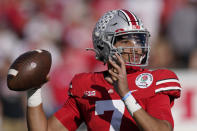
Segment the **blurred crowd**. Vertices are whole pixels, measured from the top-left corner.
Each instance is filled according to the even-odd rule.
[[[44,85],[43,92],[44,109],[48,117],[61,107],[67,97],[67,91],[69,82],[76,73],[98,71],[104,70],[106,67],[100,62],[95,60],[94,56],[94,52],[89,52],[84,49],[92,47],[92,31],[96,22],[103,13],[111,10],[124,8],[130,10],[142,19],[145,25],[151,33],[151,37],[150,41],[151,45],[151,51],[149,65],[150,68],[164,68],[197,69],[197,0],[113,0],[0,0],[0,130],[5,131],[26,131],[25,116],[26,95],[25,92],[16,92],[8,90],[6,80],[7,72],[10,65],[19,55],[27,51],[35,49],[44,49],[51,52],[53,61],[50,73],[50,81]]]

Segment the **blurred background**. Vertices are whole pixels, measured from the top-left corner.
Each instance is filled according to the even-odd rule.
[[[16,92],[8,90],[6,80],[7,72],[10,65],[19,55],[27,51],[35,49],[44,49],[51,52],[53,61],[50,73],[50,81],[44,85],[43,91],[44,107],[47,116],[51,115],[61,107],[67,98],[67,91],[69,82],[76,73],[98,71],[104,70],[106,67],[100,62],[95,60],[93,52],[88,52],[84,49],[92,47],[92,39],[91,34],[95,24],[100,17],[107,11],[117,9],[127,9],[132,11],[140,18],[151,33],[151,52],[149,62],[149,68],[153,69],[160,68],[168,68],[176,72],[181,82],[183,89],[181,99],[176,100],[173,110],[173,114],[175,121],[175,131],[197,131],[197,86],[196,82],[197,78],[197,0],[0,0],[0,131],[27,131],[25,118],[26,104],[26,92]],[[79,130],[86,130],[85,125],[82,125]]]

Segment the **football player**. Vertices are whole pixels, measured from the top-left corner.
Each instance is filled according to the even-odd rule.
[[[142,24],[141,20],[137,18],[135,14],[127,10],[121,9],[123,10],[114,10],[106,13],[100,18],[95,27],[92,33],[94,49],[92,49],[96,54],[96,58],[108,65],[108,71],[89,73],[83,73],[75,75],[70,84],[69,92],[69,96],[62,108],[47,120],[42,108],[41,89],[28,91],[28,108],[27,118],[28,128],[35,131],[44,130],[54,130],[63,131],[68,130],[72,131],[77,129],[83,121],[87,125],[87,129],[91,131],[124,130],[128,130],[137,131],[141,130],[152,131],[172,131],[174,126],[173,118],[171,112],[171,108],[173,105],[175,99],[180,97],[181,86],[175,73],[166,69],[160,69],[152,71],[143,68],[148,62],[150,47],[148,41],[150,35],[146,28]]]

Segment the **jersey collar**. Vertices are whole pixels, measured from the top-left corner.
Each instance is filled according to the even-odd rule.
[[[138,71],[142,71],[143,69],[141,67],[135,66],[127,66],[126,64],[126,68],[127,74],[130,74]]]

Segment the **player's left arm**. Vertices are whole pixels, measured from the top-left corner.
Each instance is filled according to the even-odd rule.
[[[133,117],[137,124],[140,129],[144,130],[148,130],[155,131],[153,130],[166,131],[172,131],[174,125],[172,116],[171,112],[170,103],[170,99],[168,95],[162,94],[158,94],[152,97],[147,99],[147,103],[146,104],[147,108],[146,112],[145,110],[141,108],[141,109],[133,113]]]
[[[139,128],[144,131],[173,131],[172,125],[167,121],[165,120],[161,120],[154,117],[153,117],[147,113],[147,112],[142,109],[138,110],[140,111],[135,112],[133,117],[135,120]]]
[[[125,64],[123,60],[119,55],[115,54],[117,58],[120,63],[120,66],[110,59],[109,62],[113,67],[114,69],[109,69],[109,73],[111,74],[113,82],[116,83],[114,87],[117,92],[120,96],[124,102],[128,110],[132,116],[135,120],[139,128],[144,131],[172,131],[173,129],[171,123],[166,120],[162,120],[150,115],[150,114],[143,109],[141,107],[136,101],[129,91],[127,80],[127,77]],[[114,70],[115,68],[116,72],[112,71]],[[114,78],[116,79],[113,79]],[[170,105],[170,102],[169,103]]]

